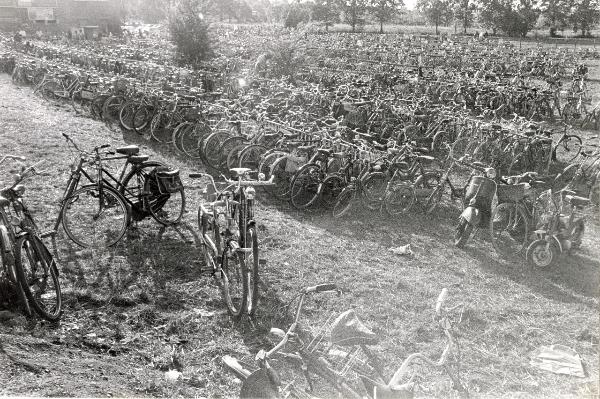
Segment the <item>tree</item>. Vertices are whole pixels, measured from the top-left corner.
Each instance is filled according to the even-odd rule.
[[[484,28],[491,29],[494,35],[496,34],[499,29],[500,25],[500,20],[504,17],[505,11],[505,7],[501,0],[482,0],[478,5],[479,13],[479,17],[478,15],[479,22]]]
[[[573,12],[571,16],[571,21],[573,25],[573,32],[581,31],[582,36],[591,36],[591,30],[600,23],[600,0],[576,0]]]
[[[540,12],[533,0],[480,0],[481,7],[480,10],[480,20],[482,25],[493,30],[494,34],[499,30],[510,36],[525,36],[535,25]]]
[[[417,8],[423,13],[429,22],[435,24],[435,29],[436,35],[440,33],[438,29],[439,25],[446,24],[450,20],[452,16],[452,12],[450,0],[418,0],[417,4]]]
[[[208,25],[202,16],[207,12],[206,6],[208,5],[200,0],[178,0],[177,4],[172,8],[169,14],[168,26],[171,37],[171,41],[175,44],[177,57],[180,64],[196,66],[202,61],[210,58],[213,54],[210,39],[208,33]]]
[[[383,33],[383,26],[384,22],[391,20],[394,16],[400,12],[400,7],[404,6],[403,0],[371,0],[370,5],[373,14],[380,23],[380,33]]]
[[[311,13],[313,20],[320,21],[324,23],[327,31],[330,26],[339,21],[339,10],[338,3],[334,0],[316,0],[312,5]]]
[[[463,29],[463,33],[467,34],[467,28],[470,27],[473,21],[473,14],[476,8],[474,2],[471,0],[454,0],[453,7],[452,6],[455,19],[461,21]]]
[[[352,32],[356,32],[356,27],[364,24],[364,16],[367,10],[368,6],[368,0],[341,0],[341,6],[343,10],[344,14],[345,21],[351,26]]]
[[[543,19],[543,26],[549,27],[549,35],[555,38],[557,30],[563,30],[568,24],[571,12],[571,8],[572,0],[543,0],[540,9]]]

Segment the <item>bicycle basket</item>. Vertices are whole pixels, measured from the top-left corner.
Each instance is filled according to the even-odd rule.
[[[497,189],[498,203],[513,202],[517,202],[521,200],[525,197],[525,184],[515,184],[513,185],[498,185]]]
[[[155,177],[160,194],[165,194],[177,192],[183,188],[178,169],[173,170],[168,168],[155,168]]]

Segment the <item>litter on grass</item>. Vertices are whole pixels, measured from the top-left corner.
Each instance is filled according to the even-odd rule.
[[[530,364],[535,367],[558,374],[564,374],[579,377],[586,377],[580,355],[572,349],[562,345],[552,345],[550,346],[542,346],[534,352]]]
[[[390,248],[389,251],[396,255],[402,255],[406,256],[411,255],[413,254],[410,243],[409,245],[408,243],[407,245],[399,247],[394,248]]]

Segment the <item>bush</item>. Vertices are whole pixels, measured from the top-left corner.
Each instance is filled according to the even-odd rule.
[[[289,7],[288,11],[284,20],[284,27],[289,28],[295,28],[302,22],[306,22],[310,19],[310,15],[307,9],[300,5],[294,4]]]
[[[168,26],[171,37],[171,41],[175,44],[176,48],[177,61],[182,65],[190,65],[195,68],[199,63],[212,57],[213,53],[211,46],[208,29],[209,25],[204,20],[202,16],[202,8],[198,0],[179,0],[170,12]]]

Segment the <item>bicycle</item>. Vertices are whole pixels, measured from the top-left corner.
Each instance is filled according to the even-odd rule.
[[[451,308],[443,307],[449,291],[445,288],[440,292],[435,307],[435,319],[446,337],[446,345],[439,359],[435,361],[420,353],[413,353],[407,357],[389,380],[384,378],[380,360],[368,347],[378,342],[377,336],[361,322],[353,310],[343,312],[332,324],[328,335],[323,329],[315,336],[306,331],[300,321],[304,302],[307,296],[314,293],[339,291],[334,283],[303,288],[292,301],[298,300],[294,320],[286,332],[272,327],[271,334],[281,340],[270,350],[260,350],[255,357],[258,369],[227,355],[221,359],[225,367],[243,381],[240,394],[241,398],[257,397],[272,398],[280,397],[315,398],[317,394],[323,394],[330,398],[333,393],[345,398],[413,398],[415,385],[415,374],[406,382],[410,368],[419,360],[432,367],[444,369],[450,377],[454,386],[463,396],[468,397],[468,392],[460,380],[460,346],[453,333],[454,325],[449,312],[464,306],[460,304]],[[297,377],[284,384],[280,376],[298,368],[302,370],[302,378]],[[290,370],[284,366],[275,367],[269,362],[279,360],[294,367]],[[326,383],[325,387],[316,386],[316,380],[311,376],[318,376],[320,381]]]
[[[18,292],[26,314],[30,314],[29,305],[41,317],[50,321],[56,321],[60,318],[62,311],[62,298],[60,286],[58,269],[52,255],[41,239],[38,228],[22,198],[26,188],[20,183],[40,173],[36,169],[44,162],[42,161],[24,169],[15,176],[14,183],[0,191],[0,231],[2,235],[3,263],[9,267],[9,279],[19,284]],[[14,251],[14,275],[12,275],[10,253]],[[26,299],[23,299],[23,292]]]
[[[119,156],[107,157],[116,153],[104,153],[100,151],[109,148],[108,144],[95,147],[91,152],[81,150],[67,134],[63,134],[67,141],[79,154],[79,158],[71,165],[71,173],[60,203],[60,211],[52,231],[43,236],[54,236],[61,225],[70,239],[81,247],[111,247],[121,240],[132,220],[140,220],[149,215],[162,225],[172,225],[178,223],[182,218],[185,206],[185,196],[178,170],[170,170],[162,163],[148,160],[149,156],[139,155],[139,146],[128,146],[115,149]],[[101,164],[105,161],[127,159],[118,178],[114,176]],[[83,168],[90,165],[96,174],[95,178]],[[82,176],[87,180],[87,184],[79,186]],[[99,237],[94,236],[99,232]]]
[[[239,318],[245,313],[252,317],[256,312],[259,299],[259,254],[258,239],[254,215],[255,187],[273,185],[274,177],[267,181],[259,180],[245,180],[251,170],[246,168],[233,168],[232,172],[236,177],[236,181],[225,178],[226,187],[222,190],[218,190],[215,181],[211,175],[204,173],[190,173],[189,178],[198,178],[209,177],[211,184],[211,197],[213,201],[206,205],[200,205],[198,209],[198,222],[202,237],[203,250],[205,263],[214,275],[221,279],[224,297],[227,308],[232,317]]]

